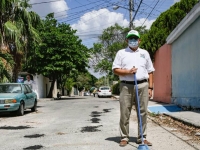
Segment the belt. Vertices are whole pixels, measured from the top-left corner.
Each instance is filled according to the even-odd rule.
[[[131,84],[135,85],[135,81],[127,81],[123,80],[121,81],[122,83]],[[147,79],[145,79],[143,80],[137,81],[137,84],[141,84],[142,83],[147,82]]]

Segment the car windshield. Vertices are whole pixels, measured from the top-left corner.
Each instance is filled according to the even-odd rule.
[[[22,91],[21,90],[21,86],[17,84],[2,84],[4,85],[0,85],[0,93],[21,93]]]

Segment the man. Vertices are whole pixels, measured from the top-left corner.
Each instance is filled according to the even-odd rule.
[[[31,89],[33,88],[34,81],[30,79],[32,78],[31,77],[29,73],[26,77],[27,80],[24,81],[24,84],[28,84]]]
[[[120,133],[121,137],[120,146],[127,146],[129,139],[129,121],[132,107],[135,102],[136,106],[137,111],[137,102],[134,83],[134,74],[136,74],[140,103],[140,108],[142,123],[143,134],[144,144],[151,146],[152,144],[146,140],[147,113],[148,99],[152,96],[153,84],[153,74],[154,68],[148,52],[138,47],[140,40],[140,36],[137,30],[132,30],[126,35],[126,40],[128,44],[128,47],[117,52],[112,68],[115,74],[119,75],[120,81],[120,99],[119,97],[120,105]],[[139,118],[138,120],[138,135],[136,143],[141,144],[142,143],[140,134],[139,125]],[[137,116],[138,118],[138,113]]]

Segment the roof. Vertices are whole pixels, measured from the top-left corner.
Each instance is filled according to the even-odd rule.
[[[183,19],[170,34],[167,38],[166,40],[167,44],[171,44],[172,43],[187,29],[200,15],[200,2],[196,4],[193,8]]]

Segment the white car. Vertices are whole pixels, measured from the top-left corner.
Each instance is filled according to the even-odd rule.
[[[98,97],[100,98],[101,97],[111,97],[112,95],[111,88],[108,86],[103,86],[99,87],[99,88],[97,92]]]

